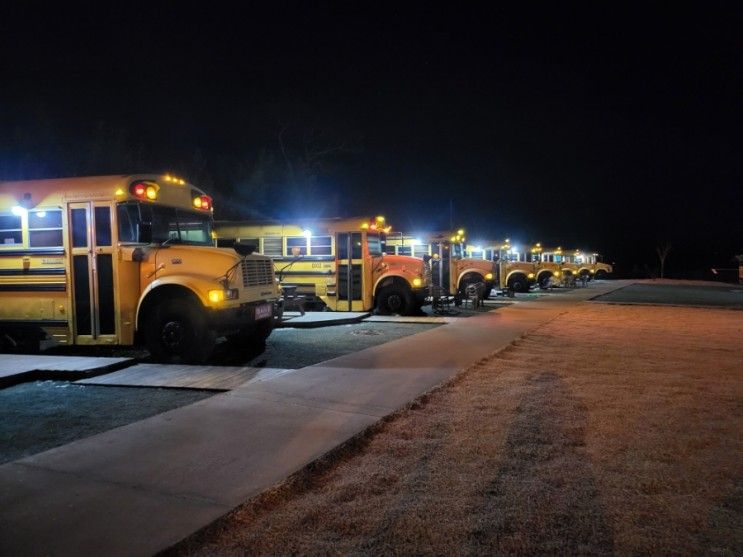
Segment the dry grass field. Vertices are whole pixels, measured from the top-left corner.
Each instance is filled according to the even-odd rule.
[[[642,554],[743,554],[743,315],[741,311],[583,304],[531,333],[506,350],[459,375],[453,382],[376,428],[374,432],[323,467],[305,473],[249,503],[175,549],[180,554]]]

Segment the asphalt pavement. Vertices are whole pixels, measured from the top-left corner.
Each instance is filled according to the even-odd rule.
[[[596,301],[600,302],[634,304],[672,305],[685,306],[743,308],[743,285],[709,283],[705,284],[693,283],[688,284],[646,283],[630,284],[630,285],[598,297]]]

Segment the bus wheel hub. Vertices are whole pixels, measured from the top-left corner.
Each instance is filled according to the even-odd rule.
[[[176,347],[180,345],[183,339],[184,333],[184,327],[180,321],[171,321],[166,323],[163,329],[161,337],[164,345],[171,347]]]

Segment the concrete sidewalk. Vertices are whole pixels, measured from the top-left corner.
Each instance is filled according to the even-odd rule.
[[[453,323],[260,382],[251,383],[224,394],[14,462],[0,466],[0,555],[77,555],[82,554],[151,555],[170,546],[293,473],[413,399],[543,323],[569,310],[576,303],[625,285],[619,281],[544,297]]]
[[[128,366],[135,362],[134,358],[122,357],[52,356],[46,355],[7,354],[0,354],[0,388],[31,380],[53,377],[68,380],[73,380],[85,377],[90,377]]]

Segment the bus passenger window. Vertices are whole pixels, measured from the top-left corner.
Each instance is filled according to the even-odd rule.
[[[429,244],[418,244],[413,247],[413,251],[412,255],[415,257],[422,257],[429,254]],[[411,255],[409,246],[408,248],[408,252],[403,254],[404,253],[400,252],[401,255]]]
[[[38,210],[29,212],[29,247],[61,247],[63,244],[62,219],[62,212],[58,209],[52,209],[50,210]]]
[[[22,243],[22,220],[20,216],[9,214],[0,215],[0,244],[5,245],[14,245]]]
[[[299,248],[299,255],[307,255],[307,238],[303,236],[299,237],[286,237],[286,249],[285,256],[294,256],[293,248]]]
[[[312,255],[332,255],[331,246],[331,236],[312,236],[310,240],[310,247]]]

